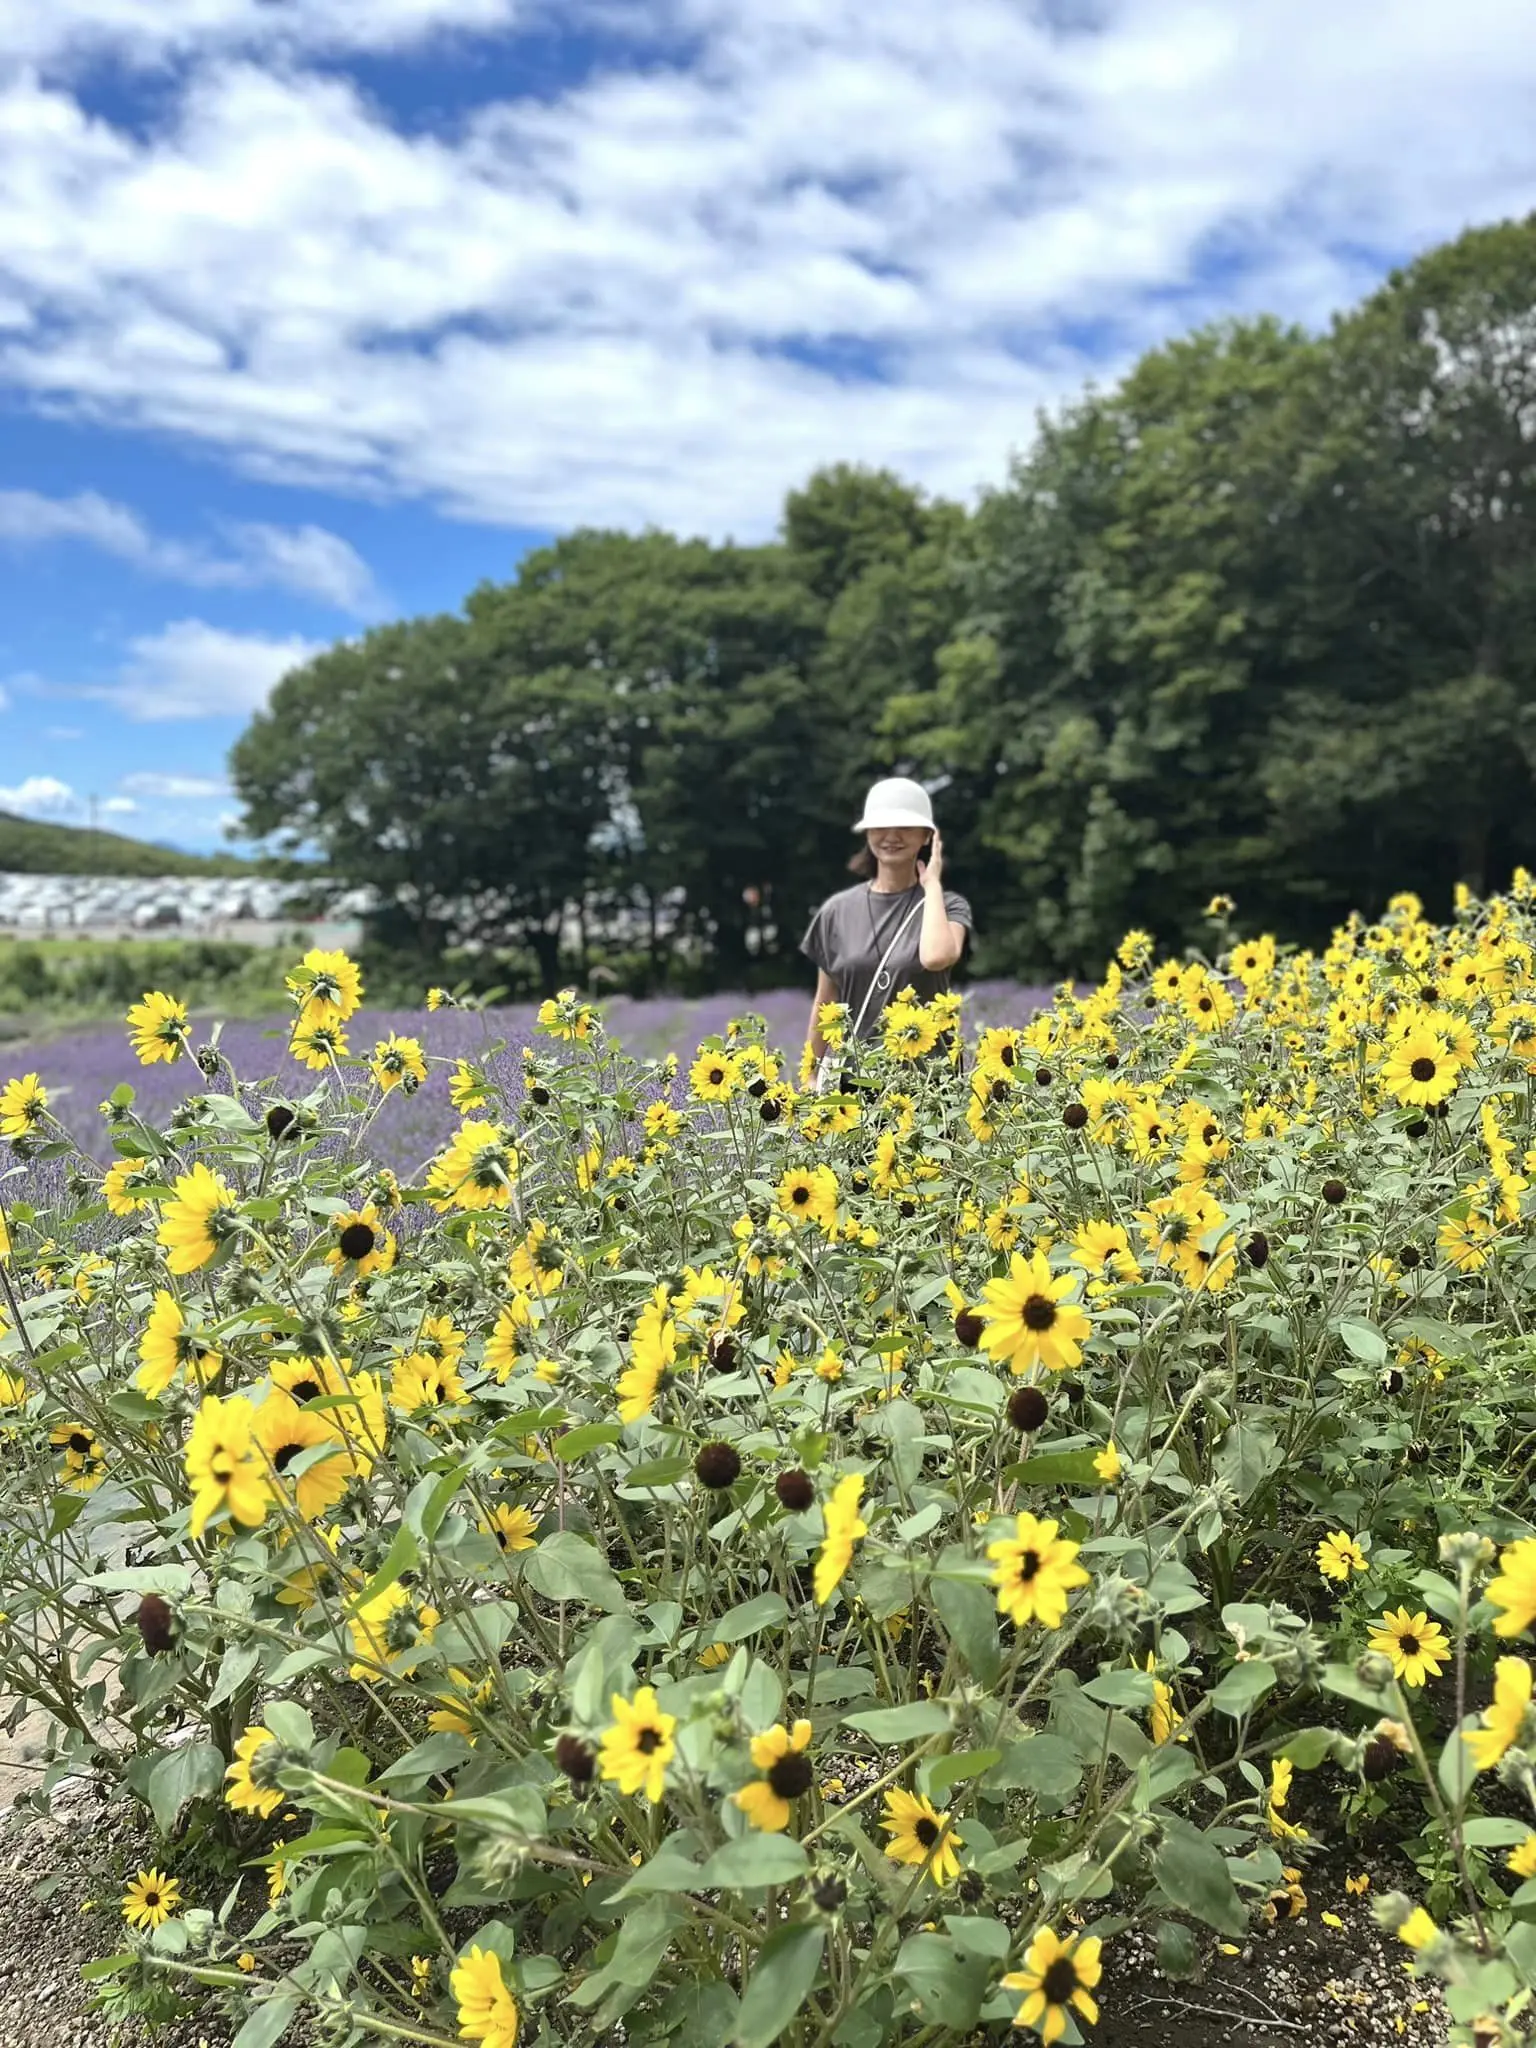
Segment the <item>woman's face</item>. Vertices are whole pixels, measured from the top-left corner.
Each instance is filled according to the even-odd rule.
[[[868,847],[877,860],[894,865],[899,865],[914,858],[931,835],[921,827],[893,827],[875,828],[866,835]]]

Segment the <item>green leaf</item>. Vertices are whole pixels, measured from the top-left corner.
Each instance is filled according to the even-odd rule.
[[[894,1744],[912,1741],[948,1730],[950,1723],[948,1711],[936,1701],[917,1701],[898,1706],[870,1709],[843,1716],[843,1722],[881,1744]]]
[[[775,1592],[768,1592],[732,1608],[722,1615],[712,1631],[712,1640],[719,1643],[736,1643],[769,1627],[777,1627],[788,1619],[788,1608],[783,1596]]]
[[[1164,1824],[1163,1838],[1153,1859],[1154,1878],[1170,1902],[1219,1932],[1235,1938],[1246,1932],[1247,1918],[1221,1851],[1190,1824],[1169,1818]]]
[[[1322,1728],[1308,1728],[1300,1731],[1289,1739],[1279,1753],[1301,1770],[1313,1770],[1332,1753],[1335,1740],[1335,1731]]]
[[[826,1935],[820,1924],[793,1923],[779,1928],[764,1945],[743,1995],[734,2030],[734,2048],[773,2048],[803,2005],[817,1978]]]
[[[414,1532],[403,1522],[397,1530],[388,1550],[376,1573],[353,1601],[348,1612],[353,1615],[376,1599],[398,1581],[406,1571],[416,1567],[420,1559],[419,1545]]]
[[[286,2032],[304,2003],[300,1998],[280,1994],[267,1999],[252,2011],[232,2041],[231,2048],[273,2048]]]
[[[1100,1483],[1094,1462],[1097,1452],[1086,1450],[1039,1453],[1009,1467],[1005,1478],[1024,1485],[1051,1486],[1096,1485]]]
[[[1251,1711],[1252,1707],[1272,1689],[1277,1679],[1273,1666],[1261,1659],[1251,1659],[1232,1666],[1210,1694],[1210,1704],[1214,1710],[1234,1719],[1240,1719]]]
[[[995,1599],[990,1589],[974,1582],[935,1575],[930,1582],[930,1595],[943,1624],[971,1675],[982,1685],[994,1685],[1001,1671],[1001,1652]]]
[[[995,1774],[995,1783],[1033,1792],[1039,1796],[1055,1800],[1068,1798],[1080,1784],[1083,1774],[1083,1764],[1073,1745],[1059,1735],[1044,1731],[1008,1746]]]
[[[428,1778],[448,1771],[463,1763],[470,1754],[470,1746],[462,1735],[449,1732],[431,1734],[380,1773],[378,1783],[400,1784],[408,1780],[422,1785]]]
[[[960,1952],[951,1940],[933,1933],[918,1932],[905,1939],[895,1961],[895,1974],[907,1984],[925,2020],[942,2022],[946,2032],[966,2033],[976,2024],[990,1973],[986,1958]]]
[[[1101,1675],[1083,1686],[1082,1691],[1086,1697],[1106,1706],[1130,1708],[1143,1711],[1154,1703],[1154,1675],[1138,1669],[1113,1671]]]
[[[550,1600],[576,1600],[612,1613],[625,1613],[627,1604],[623,1589],[610,1567],[593,1545],[570,1530],[559,1530],[545,1537],[527,1558],[525,1573],[528,1585]]]
[[[807,1875],[810,1863],[801,1844],[786,1835],[754,1831],[723,1845],[710,1856],[695,1879],[696,1889],[745,1890],[797,1882]]]
[[[162,1835],[169,1836],[184,1808],[194,1800],[218,1792],[224,1779],[225,1759],[219,1748],[207,1743],[195,1743],[173,1750],[161,1758],[152,1771],[148,1781],[147,1796],[156,1824]]]
[[[920,1792],[931,1799],[940,1796],[957,1783],[985,1775],[1001,1760],[1002,1750],[988,1748],[974,1751],[957,1752],[926,1759],[919,1770]]]
[[[1326,1665],[1321,1682],[1324,1690],[1337,1696],[1351,1701],[1378,1715],[1387,1712],[1390,1695],[1387,1690],[1378,1690],[1367,1687],[1356,1677],[1353,1665],[1340,1663]]]
[[[554,1456],[562,1462],[573,1462],[592,1450],[621,1441],[623,1433],[622,1425],[615,1423],[594,1423],[585,1424],[564,1432],[552,1440],[550,1448]]]
[[[1389,1357],[1389,1346],[1381,1331],[1371,1322],[1361,1319],[1341,1319],[1336,1326],[1340,1339],[1353,1357],[1368,1365],[1383,1366]]]
[[[1191,1930],[1178,1921],[1163,1921],[1158,1923],[1156,1931],[1156,1950],[1158,1967],[1164,1975],[1176,1981],[1186,1980],[1194,1975],[1198,1966],[1198,1948]]]
[[[1468,1820],[1463,1826],[1463,1837],[1469,1845],[1483,1847],[1511,1847],[1523,1842],[1530,1830],[1526,1822],[1512,1817],[1484,1816]]]

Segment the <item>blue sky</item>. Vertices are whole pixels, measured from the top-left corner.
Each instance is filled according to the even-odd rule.
[[[789,488],[823,461],[878,461],[952,496],[1000,479],[1040,407],[1114,375],[1149,344],[1212,316],[1268,310],[1315,326],[1360,296],[1391,266],[1465,226],[1536,208],[1536,44],[1520,1],[1407,0],[944,0],[195,0],[54,0],[4,9],[0,38],[0,806],[194,846],[219,845],[234,808],[223,779],[226,748],[286,666],[390,616],[455,606],[479,579],[507,575],[531,541],[580,523],[765,537]]]

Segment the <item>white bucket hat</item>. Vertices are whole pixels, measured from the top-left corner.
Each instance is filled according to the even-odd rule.
[[[934,825],[932,802],[928,792],[917,781],[903,777],[892,777],[875,782],[867,793],[861,818],[852,829],[859,832],[892,827],[910,827],[932,830]]]

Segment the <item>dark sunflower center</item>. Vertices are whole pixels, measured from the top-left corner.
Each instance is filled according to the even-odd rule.
[[[1412,1062],[1410,1070],[1412,1078],[1418,1083],[1426,1083],[1434,1079],[1437,1064],[1430,1057],[1421,1055]]]
[[[940,1823],[927,1816],[922,1816],[914,1823],[914,1834],[925,1850],[931,1850],[938,1841],[942,1832]]]
[[[655,1727],[646,1727],[639,1732],[636,1738],[636,1745],[641,1753],[648,1756],[654,1753],[660,1742],[660,1733]]]
[[[1208,996],[1203,996],[1198,999],[1197,1006],[1202,1012],[1208,1012],[1214,1007],[1212,999]]]
[[[725,1075],[723,1068],[715,1066],[708,1071],[707,1078],[710,1085],[717,1086],[723,1082]]]
[[[1405,1657],[1411,1658],[1419,1655],[1421,1647],[1419,1637],[1412,1633],[1404,1633],[1399,1638],[1399,1649]]]
[[[1161,1124],[1154,1120],[1147,1124],[1146,1133],[1149,1142],[1155,1143],[1160,1141],[1163,1134]]]
[[[285,1473],[288,1467],[304,1447],[297,1443],[287,1443],[278,1448],[272,1455],[272,1464],[279,1473]]]
[[[1029,1584],[1038,1573],[1041,1567],[1041,1560],[1038,1553],[1032,1549],[1027,1549],[1021,1555],[1018,1568],[1018,1577],[1021,1584]]]
[[[1011,1068],[1015,1063],[1017,1057],[1015,1049],[1011,1044],[1005,1044],[1001,1049],[999,1057],[1001,1064]]]
[[[1213,1124],[1207,1124],[1201,1132],[1202,1142],[1208,1146],[1214,1143],[1219,1134],[1218,1127]]]
[[[1057,1308],[1055,1302],[1045,1295],[1033,1294],[1027,1298],[1023,1306],[1022,1317],[1025,1327],[1037,1333],[1042,1333],[1051,1329],[1057,1318]]]
[[[810,1189],[803,1185],[798,1185],[792,1189],[791,1201],[799,1207],[809,1201]]]
[[[92,1448],[92,1439],[82,1431],[75,1431],[70,1434],[68,1441],[68,1447],[70,1451],[78,1455],[84,1456],[89,1454]]]
[[[146,1908],[153,1910],[159,1907],[161,1900],[160,1890],[154,1887],[146,1887],[143,1896],[143,1901]]]
[[[320,1397],[323,1389],[315,1379],[306,1378],[293,1384],[289,1390],[295,1402],[301,1405],[309,1401]]]
[[[1041,1979],[1041,1988],[1048,2003],[1052,2005],[1065,2005],[1079,1988],[1075,1965],[1070,1956],[1057,1956],[1048,1966]]]
[[[346,1259],[357,1261],[369,1255],[375,1247],[376,1235],[371,1225],[362,1221],[353,1221],[343,1228],[339,1237],[339,1246]]]
[[[767,1782],[775,1795],[784,1800],[797,1799],[809,1790],[813,1777],[813,1770],[809,1759],[802,1753],[794,1752],[777,1759],[766,1773]]]

